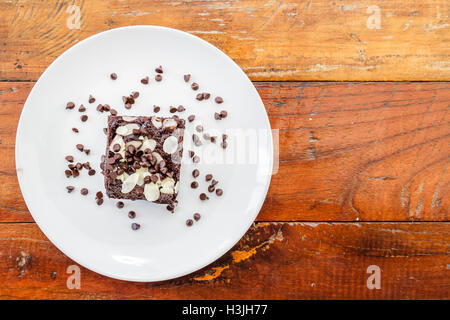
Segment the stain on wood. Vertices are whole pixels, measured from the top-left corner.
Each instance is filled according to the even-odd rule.
[[[0,40],[0,79],[17,80],[36,80],[48,65],[63,52],[76,43],[96,33],[118,27],[132,25],[158,25],[180,29],[205,39],[225,52],[240,65],[252,80],[450,80],[450,57],[448,46],[450,39],[450,25],[448,4],[441,0],[413,1],[406,6],[398,1],[373,0],[369,1],[296,1],[292,0],[258,1],[251,0],[231,1],[151,1],[145,0],[113,1],[76,0],[68,2],[57,0],[42,1],[34,0],[1,1]],[[379,24],[372,25],[376,14]],[[377,11],[369,10],[375,6]]]

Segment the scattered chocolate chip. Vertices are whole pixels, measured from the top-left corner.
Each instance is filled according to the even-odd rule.
[[[104,201],[103,198],[97,198],[96,201],[97,205],[99,205],[99,206],[103,204]]]
[[[208,185],[208,191],[210,192],[214,192],[215,188],[215,186],[214,185],[210,185],[209,187]]]
[[[188,151],[190,159],[191,158],[195,155],[195,152],[193,151]]]
[[[216,138],[216,136],[212,136],[211,135],[210,140],[212,143],[216,143],[217,136]]]
[[[196,98],[199,102],[200,101],[204,100],[204,94],[203,93],[198,93],[200,94],[197,94]]]
[[[84,163],[82,164],[83,168],[88,169],[88,170],[91,169],[89,162]]]
[[[131,228],[133,229],[131,230],[136,230],[140,229],[140,224],[136,223],[132,223]]]
[[[69,162],[73,162],[74,159],[73,156],[69,155],[64,158]]]
[[[200,161],[200,157],[198,156],[194,156],[193,159],[194,164],[195,163],[199,163]]]
[[[187,116],[189,117],[187,118],[189,122],[190,122],[194,121],[195,117],[195,115],[189,115],[191,116]]]
[[[85,112],[86,110],[86,108],[82,105],[81,105],[78,110],[80,112]]]
[[[72,128],[72,130],[74,133],[78,133],[80,131],[76,128]]]
[[[157,113],[160,111],[160,107],[155,105],[153,109],[154,112]]]
[[[214,115],[214,119],[217,120],[221,120],[222,119],[219,113],[215,112]]]
[[[198,182],[194,181],[191,183],[191,188],[196,189],[198,186]]]
[[[193,217],[195,221],[199,221],[201,217],[202,216],[198,213],[194,213]]]
[[[110,76],[110,77],[112,80],[116,80],[117,78],[117,74],[116,73],[112,73]]]
[[[213,179],[211,183],[212,186],[214,186],[218,184],[218,181],[214,179]]]
[[[124,203],[122,201],[118,201],[120,202],[117,202],[116,206],[118,207],[116,208],[122,209],[124,207]]]
[[[130,219],[134,219],[136,217],[136,213],[133,211],[129,211],[128,216]]]
[[[185,74],[187,75],[183,75],[185,76],[183,77],[185,82],[189,82],[191,77],[191,75],[189,74]]]
[[[211,137],[208,133],[204,133],[203,136],[204,139],[206,140],[210,140],[211,138]]]
[[[82,195],[87,195],[88,193],[88,189],[86,188],[82,188],[80,192]]]
[[[225,141],[228,137],[228,135],[226,134],[222,134],[222,140]]]
[[[88,120],[88,116],[86,115],[82,115],[80,118],[82,122],[86,122]]]
[[[179,106],[178,106],[177,110],[178,112],[182,112],[185,111],[185,107],[181,105]]]
[[[194,83],[191,84],[192,91],[193,90],[195,91],[199,89],[199,85],[198,84],[194,82]]]
[[[205,179],[206,181],[210,181],[213,177],[213,175],[211,174],[206,174]]]
[[[103,193],[100,191],[99,190],[96,194],[96,198],[101,199],[99,198],[103,198]]]
[[[111,108],[110,113],[111,115],[116,116],[118,113],[116,110]]]
[[[170,108],[170,113],[174,113],[177,112],[177,108],[173,107]]]
[[[207,100],[210,98],[210,93],[203,93],[203,97],[206,101]]]
[[[204,129],[203,126],[199,125],[196,126],[196,131],[200,133],[201,131],[202,133]]]
[[[145,78],[141,79],[141,83],[146,85],[147,84],[149,83],[149,78],[147,75]]]
[[[136,92],[132,92],[131,97],[135,99],[137,99],[139,96],[139,92],[135,91]]]
[[[221,147],[224,149],[226,149],[228,145],[226,141],[224,141],[221,143]]]
[[[163,72],[162,66],[158,66],[160,67],[155,68],[155,72],[162,74]]]
[[[96,171],[94,169],[90,169],[88,172],[89,175],[91,176],[95,175]]]
[[[159,74],[158,73],[155,77],[155,80],[159,82],[162,80],[162,76]]]
[[[223,194],[223,190],[221,189],[216,189],[216,195],[218,196],[222,196]]]
[[[73,109],[75,106],[76,105],[72,102],[68,102],[66,105],[66,109]]]
[[[194,221],[191,219],[187,219],[186,221],[186,225],[189,227],[193,225]]]
[[[209,198],[205,193],[201,193],[199,197],[201,199],[199,200],[205,201],[203,200],[208,200]]]
[[[88,155],[90,154],[90,149],[84,149],[85,154]]]
[[[89,103],[93,103],[97,100],[91,95],[90,95],[88,101]]]
[[[108,104],[104,104],[106,105],[103,105],[103,110],[109,112],[111,108]]]
[[[219,104],[223,103],[223,98],[219,96],[218,95],[215,99],[215,101],[218,105]]]
[[[198,146],[202,145],[202,143],[199,137],[195,134],[193,134],[192,138],[195,145]]]
[[[73,178],[74,177],[78,177],[79,175],[79,171],[75,169],[72,171]]]
[[[68,193],[70,193],[76,188],[73,186],[67,186],[66,188]]]
[[[194,169],[192,173],[193,177],[196,178],[198,177],[200,173],[198,169]]]
[[[77,144],[76,147],[79,151],[83,151],[84,150],[84,146],[81,144]]]
[[[102,104],[98,104],[97,108],[96,109],[97,111],[102,112],[104,111],[104,108]]]
[[[227,116],[227,111],[223,110],[220,112],[221,119],[222,118],[226,118]]]

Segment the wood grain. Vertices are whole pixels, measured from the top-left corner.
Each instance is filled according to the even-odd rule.
[[[417,299],[448,298],[450,293],[450,267],[449,252],[450,224],[445,223],[257,223],[233,249],[211,265],[191,275],[160,283],[129,283],[104,277],[81,267],[81,289],[68,289],[66,285],[67,277],[67,267],[74,264],[48,241],[35,224],[0,224],[0,299],[203,299]],[[366,283],[369,276],[367,269],[371,264],[381,268],[381,289],[368,289]]]
[[[192,1],[152,1],[146,0],[110,1],[78,0],[71,1],[53,0],[13,0],[0,2],[1,17],[0,22],[0,79],[15,80],[36,80],[48,65],[63,52],[76,43],[96,33],[113,28],[130,25],[159,25],[180,29],[203,38],[222,50],[235,60],[253,80],[450,80],[450,31],[449,8],[447,0],[410,0],[406,6],[403,1],[361,0],[337,1],[319,0],[313,1],[278,0]],[[67,25],[74,22],[74,12],[69,12],[71,4],[78,6],[80,14],[80,29],[69,29]],[[378,13],[380,18],[379,25],[373,23]]]
[[[265,104],[273,129],[279,129],[279,171],[273,176],[267,199],[259,216],[258,221],[448,221],[450,204],[449,190],[450,172],[450,83],[445,83],[287,83],[270,82],[255,84]],[[2,82],[0,86],[0,158],[2,165],[0,172],[0,222],[28,222],[33,221],[21,196],[15,173],[14,155],[15,131],[22,106],[33,84],[21,82]]]

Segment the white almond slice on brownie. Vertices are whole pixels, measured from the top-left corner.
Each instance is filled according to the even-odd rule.
[[[155,152],[153,152],[152,154],[156,159],[158,165],[163,159],[159,153]]]
[[[144,188],[144,195],[146,199],[147,200],[152,202],[158,200],[160,196],[160,194],[159,187],[154,183],[148,183],[150,184],[146,184]]]
[[[152,152],[155,149],[156,145],[156,141],[153,139],[149,139],[146,137],[145,136],[142,142],[141,150],[145,151],[146,149],[150,149]]]
[[[168,154],[172,154],[177,151],[178,145],[178,140],[177,138],[173,136],[168,136],[170,137],[166,138],[163,144],[163,150]]]
[[[139,173],[133,173],[127,178],[123,181],[122,186],[121,192],[124,193],[128,193],[132,191],[136,185],[138,181],[139,177]]]
[[[174,129],[177,127],[177,123],[174,119],[168,118],[166,118],[163,122],[163,126],[164,128],[173,130]]]
[[[136,172],[139,176],[137,183],[137,185],[142,186],[144,183],[144,179],[146,176],[150,176],[150,173],[148,172],[148,168],[142,167],[138,169],[137,168]]]
[[[161,128],[162,124],[162,123],[161,119],[156,117],[152,117],[151,120],[152,124],[157,128]]]
[[[134,123],[130,123],[123,126],[118,127],[116,130],[116,134],[123,136],[131,135],[134,129],[139,130],[140,128],[140,126]]]
[[[117,176],[116,179],[121,181],[123,182],[130,176],[125,172],[122,174]]]

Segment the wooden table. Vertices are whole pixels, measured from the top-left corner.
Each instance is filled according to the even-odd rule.
[[[0,163],[0,299],[68,298],[83,299],[223,299],[425,299],[450,297],[450,184],[450,83],[450,36],[450,6],[447,0],[398,1],[329,1],[325,0],[305,1],[158,1],[138,0],[120,1],[2,0],[0,4]],[[267,199],[254,225],[233,249],[205,269],[179,279],[158,283],[129,283],[106,278],[81,267],[81,289],[67,289],[67,267],[75,264],[51,244],[37,227],[27,209],[18,186],[14,161],[15,132],[22,107],[33,85],[45,68],[61,53],[84,38],[111,28],[137,24],[152,24],[177,28],[194,34],[214,44],[237,62],[254,82],[264,102],[273,128],[279,129],[279,170],[273,177]],[[377,266],[381,272],[381,289],[366,285],[370,275],[376,276]]]

